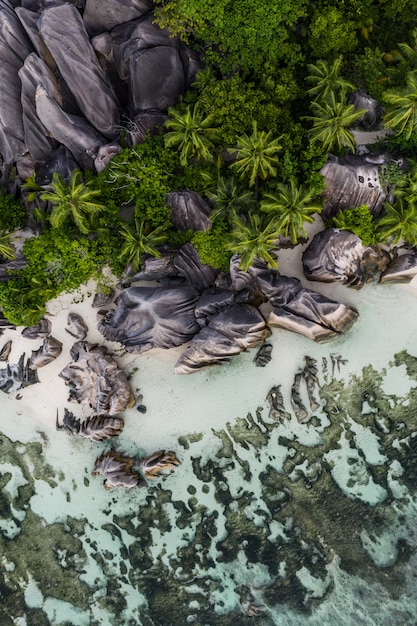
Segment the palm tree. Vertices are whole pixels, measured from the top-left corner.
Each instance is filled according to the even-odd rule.
[[[52,204],[52,211],[49,217],[50,222],[52,226],[57,228],[63,225],[70,216],[81,233],[86,234],[90,232],[91,228],[91,218],[106,208],[104,205],[92,202],[91,199],[99,195],[101,191],[90,189],[88,185],[82,182],[82,175],[80,170],[72,170],[68,183],[62,180],[59,174],[55,172],[52,178],[52,191],[45,191],[40,194],[41,200],[48,201]]]
[[[346,104],[341,101],[337,101],[333,92],[330,92],[326,100],[321,103],[314,101],[310,104],[314,115],[303,118],[313,122],[313,126],[308,133],[311,137],[311,141],[318,141],[322,143],[325,150],[329,152],[334,149],[340,150],[344,146],[350,147],[353,153],[355,146],[355,139],[349,128],[364,115],[366,109],[356,109],[353,104]]]
[[[275,191],[265,193],[262,199],[260,206],[261,210],[274,216],[276,225],[283,237],[289,237],[292,243],[295,245],[301,236],[306,236],[304,225],[305,222],[314,223],[313,213],[320,213],[322,209],[321,205],[313,201],[316,193],[299,184],[293,177],[288,184],[281,183],[277,185]]]
[[[238,212],[250,207],[254,200],[253,192],[251,192],[242,185],[238,184],[233,177],[226,178],[221,175],[218,179],[217,188],[213,191],[207,191],[206,195],[214,204],[214,208],[209,216],[212,221],[225,218],[228,219],[232,218],[233,211]]]
[[[166,242],[167,236],[164,231],[165,227],[161,226],[151,230],[148,222],[138,220],[136,217],[132,225],[124,224],[121,226],[120,233],[124,241],[121,251],[120,256],[122,260],[126,259],[126,262],[131,265],[134,271],[137,271],[141,264],[142,255],[147,254],[159,258],[161,255],[157,247]]]
[[[272,250],[276,247],[280,232],[277,228],[273,219],[264,224],[260,215],[256,213],[250,213],[247,221],[245,217],[234,214],[232,221],[233,228],[230,237],[230,241],[225,248],[240,256],[240,263],[239,267],[246,272],[252,264],[256,258],[267,262],[269,266],[276,269],[278,265],[276,257],[272,254]]]
[[[231,154],[236,154],[236,159],[230,166],[242,177],[248,175],[250,187],[255,185],[255,199],[257,196],[257,187],[259,178],[264,180],[271,176],[275,176],[277,172],[276,164],[278,166],[279,160],[276,154],[282,150],[282,146],[280,143],[281,137],[272,140],[272,132],[258,131],[257,122],[253,121],[253,130],[251,136],[245,134],[237,139],[237,148],[227,150]]]
[[[388,62],[397,62],[406,64],[414,70],[417,70],[417,29],[413,29],[410,34],[412,40],[412,44],[402,43],[398,43],[398,50],[394,50],[384,55],[384,60]]]
[[[306,77],[306,81],[312,85],[307,91],[310,96],[314,96],[315,100],[320,102],[327,99],[331,92],[338,94],[340,101],[344,100],[348,91],[354,91],[355,87],[352,83],[340,76],[340,69],[342,64],[343,56],[338,56],[331,65],[326,61],[320,60],[315,64],[308,64],[309,75]]]
[[[417,128],[417,71],[407,73],[405,89],[400,92],[385,92],[383,99],[386,104],[385,113],[383,119],[384,125],[400,134],[404,133],[408,140]]]
[[[168,110],[169,118],[165,124],[166,128],[171,129],[164,136],[165,146],[178,148],[180,153],[180,163],[185,167],[191,158],[208,162],[214,161],[211,151],[214,147],[214,142],[218,137],[218,130],[211,126],[215,115],[203,116],[197,102],[191,112],[190,106],[187,106],[184,113],[172,108]]]
[[[384,205],[386,212],[384,216],[377,222],[377,232],[381,241],[388,241],[394,244],[403,241],[413,246],[417,245],[417,205],[413,203],[407,203],[403,197],[400,196],[396,198],[395,206],[387,201]]]
[[[12,243],[12,233],[0,232],[0,256],[5,258],[8,260],[13,260],[16,256],[14,247]]]

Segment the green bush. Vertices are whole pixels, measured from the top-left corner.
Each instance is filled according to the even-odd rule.
[[[224,271],[228,271],[230,258],[232,254],[226,250],[226,245],[230,238],[229,230],[227,225],[222,219],[213,224],[212,230],[196,232],[191,240],[191,242],[199,254],[202,263]]]
[[[364,245],[371,245],[377,243],[378,239],[376,232],[376,223],[367,205],[363,204],[361,206],[341,211],[332,219],[331,225],[342,230],[348,230],[358,236],[362,241]]]

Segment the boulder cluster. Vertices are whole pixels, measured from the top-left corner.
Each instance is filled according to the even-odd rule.
[[[86,0],[82,2],[64,2],[52,0],[22,0],[18,3],[7,0],[0,0],[0,154],[5,164],[15,163],[22,178],[29,176],[38,166],[50,163],[50,171],[64,170],[67,161],[70,169],[77,167],[100,171],[105,168],[110,158],[120,150],[119,139],[122,129],[128,143],[133,144],[143,141],[144,133],[165,122],[168,107],[173,106],[191,83],[199,67],[198,58],[165,29],[160,29],[153,21],[151,0]]]

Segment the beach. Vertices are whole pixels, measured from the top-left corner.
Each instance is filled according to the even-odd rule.
[[[45,563],[42,577],[34,557],[22,571],[15,606],[23,601],[26,613],[41,611],[53,625],[142,625],[150,609],[155,624],[176,624],[175,612],[189,623],[204,624],[203,614],[226,625],[229,614],[259,612],[265,625],[334,624],[346,607],[345,624],[389,624],[393,610],[409,625],[407,610],[417,603],[411,580],[413,557],[398,565],[398,541],[414,547],[414,503],[409,489],[403,449],[412,432],[415,381],[411,364],[417,349],[412,325],[417,293],[413,284],[387,285],[367,284],[359,292],[340,285],[309,283],[301,276],[301,247],[278,254],[281,273],[299,276],[304,285],[357,308],[360,316],[348,333],[321,345],[289,331],[274,329],[268,341],[273,344],[272,360],[262,369],[253,362],[256,350],[243,352],[228,363],[188,375],[174,375],[174,366],[181,349],[155,350],[137,356],[124,354],[119,344],[106,343],[97,330],[96,310],[90,306],[96,287],[91,283],[76,294],[64,294],[47,305],[53,336],[64,344],[59,358],[39,370],[40,382],[1,398],[2,472],[8,479],[3,491],[13,504],[0,529],[12,542],[4,544],[3,562],[11,582],[19,572],[16,557],[27,553],[27,538],[34,532]],[[62,419],[65,407],[84,419],[89,410],[68,401],[68,388],[58,374],[70,361],[69,351],[74,340],[65,330],[68,312],[81,314],[88,327],[87,341],[104,345],[127,375],[137,403],[123,414],[126,428],[113,442],[97,443],[55,429],[56,414]],[[174,450],[181,465],[147,484],[146,489],[104,489],[102,477],[91,475],[96,457],[111,448],[138,460],[159,449]],[[306,355],[315,362],[317,382],[314,393],[318,406],[313,408],[305,386],[299,390],[309,418],[299,423],[290,400],[295,375],[304,369]],[[5,331],[2,340],[13,339],[11,363],[43,342],[22,338],[20,329]],[[279,385],[286,417],[278,420],[271,415],[267,394]],[[368,587],[359,622],[355,598],[358,585]],[[274,593],[281,594],[284,585],[289,589],[285,604],[273,609]],[[278,549],[275,567],[267,566],[267,549]],[[168,597],[158,581],[162,577],[176,593]],[[356,574],[347,574],[344,562],[355,562]],[[60,576],[53,592],[47,590],[51,576]],[[395,365],[394,355],[407,350],[412,361],[400,356]],[[395,596],[408,593],[407,607]],[[137,404],[147,407],[144,413],[137,411]]]

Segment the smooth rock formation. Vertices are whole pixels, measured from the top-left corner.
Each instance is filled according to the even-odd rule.
[[[28,362],[28,367],[33,370],[43,367],[56,359],[62,352],[62,343],[51,335],[50,335],[45,338],[41,347],[37,351],[33,351]]]
[[[185,190],[177,192],[171,192],[167,194],[165,201],[170,210],[170,214],[174,225],[177,229],[185,232],[190,229],[195,232],[200,231],[205,231],[211,228],[212,224],[209,218],[210,208],[206,202],[195,191]]]
[[[17,364],[7,364],[6,369],[0,369],[0,390],[6,393],[11,393],[20,389],[39,382],[37,371],[30,368],[28,361],[25,364],[25,355],[22,354]]]
[[[360,238],[349,231],[331,228],[317,233],[303,254],[302,260],[304,273],[309,280],[325,282],[339,282],[358,289],[362,287],[364,283],[375,279],[380,272],[385,270],[390,260],[388,255],[384,253],[378,248],[371,246],[364,246]]]
[[[179,274],[182,275],[193,288],[200,291],[207,289],[213,284],[218,272],[212,267],[201,263],[198,253],[191,243],[187,243],[180,248],[174,257],[174,265],[178,271]]]
[[[88,327],[81,316],[73,312],[70,312],[67,317],[67,323],[65,331],[73,337],[78,341],[85,339],[87,335],[88,331]]]
[[[417,274],[417,253],[408,253],[399,256],[392,260],[379,279],[381,283],[406,283],[411,281]]]
[[[0,83],[2,87],[0,91],[0,155],[7,164],[17,160],[25,151],[24,133],[22,117],[23,113],[20,99],[21,95],[21,84],[18,73],[27,57],[33,50],[32,46],[21,23],[16,14],[12,3],[7,0],[0,0]]]
[[[170,348],[188,342],[199,330],[194,313],[194,308],[199,296],[198,292],[191,287],[131,287],[123,290],[116,300],[116,309],[109,311],[99,323],[97,327],[106,339],[120,342],[128,352],[140,353],[156,347],[163,348]]]
[[[362,90],[359,89],[349,96],[349,103],[354,105],[356,109],[365,109],[366,111],[362,118],[358,121],[358,125],[368,130],[372,129],[381,124],[381,117],[383,113],[383,108],[378,101],[371,97]]]
[[[106,138],[102,135],[83,117],[65,112],[53,98],[49,94],[43,86],[39,85],[36,90],[35,100],[37,116],[50,134],[52,136],[62,144],[67,147],[81,167],[94,170],[96,161],[100,157],[100,149],[104,148],[107,144]],[[109,144],[113,147],[109,155],[109,160],[120,148],[114,144]]]
[[[166,46],[159,46],[138,52],[131,56],[129,71],[130,103],[130,112],[133,117],[143,111],[155,110],[164,111],[176,104],[181,96],[185,91],[185,85],[184,70],[179,53],[175,48]]]
[[[66,3],[48,7],[43,10],[38,23],[40,34],[53,57],[81,112],[94,128],[105,137],[109,139],[115,139],[118,134],[118,127],[120,123],[119,104],[110,83],[98,62],[97,58],[91,45],[79,11],[73,5]]]
[[[91,408],[94,414],[116,415],[133,406],[135,400],[124,372],[119,369],[115,361],[107,353],[103,346],[94,345],[83,341],[74,344],[71,350],[72,361],[59,374],[70,388],[68,401],[86,404]]]
[[[323,195],[325,200],[321,216],[326,220],[335,216],[339,211],[356,207],[366,204],[374,217],[379,217],[383,209],[383,204],[388,196],[388,187],[381,182],[380,169],[382,165],[396,163],[390,155],[383,154],[379,155],[367,154],[363,156],[350,155],[343,157],[329,156],[329,159],[319,172],[324,176],[326,189]]]
[[[11,351],[12,346],[12,342],[13,341],[9,340],[1,347],[0,352],[0,361],[2,362],[7,361]]]
[[[147,0],[86,0],[83,15],[83,20],[86,28],[90,36],[93,36],[104,31],[111,31],[116,27],[127,22],[140,18],[151,10],[151,3]]]
[[[23,329],[21,334],[26,338],[31,339],[36,339],[46,337],[51,334],[52,325],[50,320],[46,318],[42,318],[36,325],[31,327],[27,327]]]
[[[36,109],[36,92],[38,87],[42,86],[45,90],[55,101],[60,106],[62,106],[62,95],[57,81],[53,73],[45,63],[34,52],[26,57],[23,67],[19,71],[19,76],[22,86],[21,99],[23,112],[22,116],[24,132],[24,138],[25,144],[30,154],[35,161],[42,162],[47,159],[51,152],[56,149],[59,145],[58,141],[50,134],[38,116]]]
[[[175,454],[175,452],[171,451],[160,450],[140,460],[140,467],[143,474],[147,479],[152,479],[157,477],[169,470],[174,468],[180,464]]]
[[[259,310],[254,306],[242,303],[237,303],[221,311],[209,319],[207,324],[194,338],[175,364],[175,373],[179,374],[192,373],[206,367],[228,361],[230,357],[239,354],[242,350],[256,347],[264,341],[269,332],[264,319]]]

